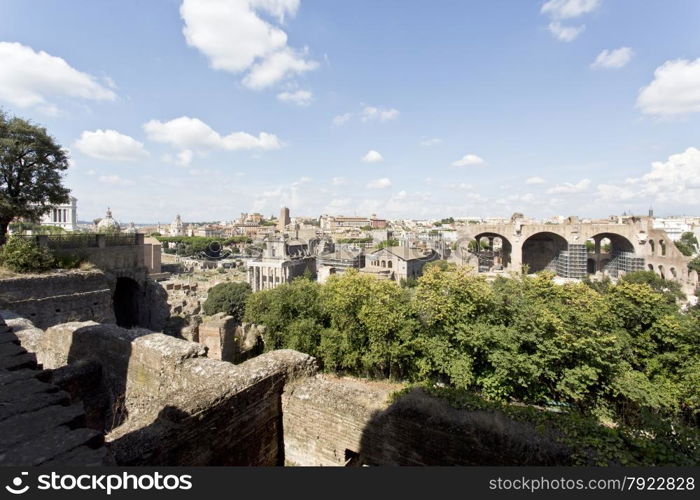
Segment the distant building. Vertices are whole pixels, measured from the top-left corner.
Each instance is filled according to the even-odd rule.
[[[423,267],[429,262],[440,259],[438,253],[431,249],[425,250],[421,250],[400,246],[398,247],[388,247],[372,252],[366,256],[365,265],[361,270],[361,272],[375,275],[381,278],[393,280],[399,282],[411,278],[417,278],[422,275]]]
[[[365,266],[365,257],[363,251],[359,249],[353,250],[344,246],[331,252],[321,254],[317,258],[317,268],[318,282],[323,283],[332,275],[342,274],[351,268],[360,269]]]
[[[281,207],[277,227],[279,231],[284,231],[287,225],[289,225],[291,221],[290,218],[290,210],[286,207]]]
[[[283,283],[289,283],[295,278],[303,276],[308,271],[312,277],[316,278],[316,258],[309,255],[307,245],[297,240],[287,240],[282,236],[270,236],[265,242],[265,247],[261,260],[248,262],[248,273],[247,280],[254,292],[271,289],[276,287]]]
[[[171,224],[169,230],[169,236],[186,236],[185,228],[182,222],[181,216],[177,213],[175,220]]]
[[[77,228],[77,199],[71,196],[68,203],[54,206],[41,218],[41,225],[59,227],[67,231],[75,231]]]
[[[95,230],[100,233],[117,233],[121,231],[121,227],[119,223],[113,218],[111,209],[109,207],[104,218],[98,220],[95,225]]]

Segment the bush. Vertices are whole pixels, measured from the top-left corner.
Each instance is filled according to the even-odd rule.
[[[240,283],[222,283],[215,286],[209,290],[208,296],[203,306],[203,310],[205,314],[210,315],[218,313],[224,313],[233,317],[238,321],[242,321],[246,305],[246,300],[252,291],[250,285],[238,282]]]
[[[55,266],[55,259],[49,250],[38,246],[34,240],[15,236],[9,238],[5,245],[0,250],[0,264],[13,271],[21,273],[42,272],[51,269]]]

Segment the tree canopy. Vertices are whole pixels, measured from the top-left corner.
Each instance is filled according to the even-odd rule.
[[[63,186],[61,173],[69,167],[67,152],[49,136],[44,128],[18,117],[8,118],[4,112],[0,111],[0,244],[4,243],[8,226],[15,217],[21,217],[36,220],[52,206],[68,202],[69,198],[69,190]]]

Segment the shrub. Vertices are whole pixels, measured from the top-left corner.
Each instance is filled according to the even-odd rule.
[[[9,269],[16,272],[22,273],[41,272],[46,271],[54,267],[55,263],[55,259],[49,250],[38,246],[34,240],[15,236],[9,238],[5,245],[0,250],[0,263]]]
[[[203,305],[204,314],[210,315],[218,313],[224,313],[233,317],[238,321],[242,321],[246,305],[246,301],[251,292],[251,287],[246,283],[220,283],[209,290],[207,299]]]

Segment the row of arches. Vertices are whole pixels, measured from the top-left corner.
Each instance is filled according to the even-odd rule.
[[[565,273],[571,277],[581,277],[586,274],[594,274],[600,271],[608,271],[615,274],[623,265],[622,260],[634,255],[635,251],[634,245],[625,237],[614,233],[600,233],[595,235],[582,245],[570,245],[564,237],[552,232],[540,232],[528,237],[521,246],[521,263],[532,273],[548,270]],[[474,241],[470,243],[469,252],[477,256],[479,272],[508,269],[512,261],[512,243],[500,233],[486,232],[476,235]]]

